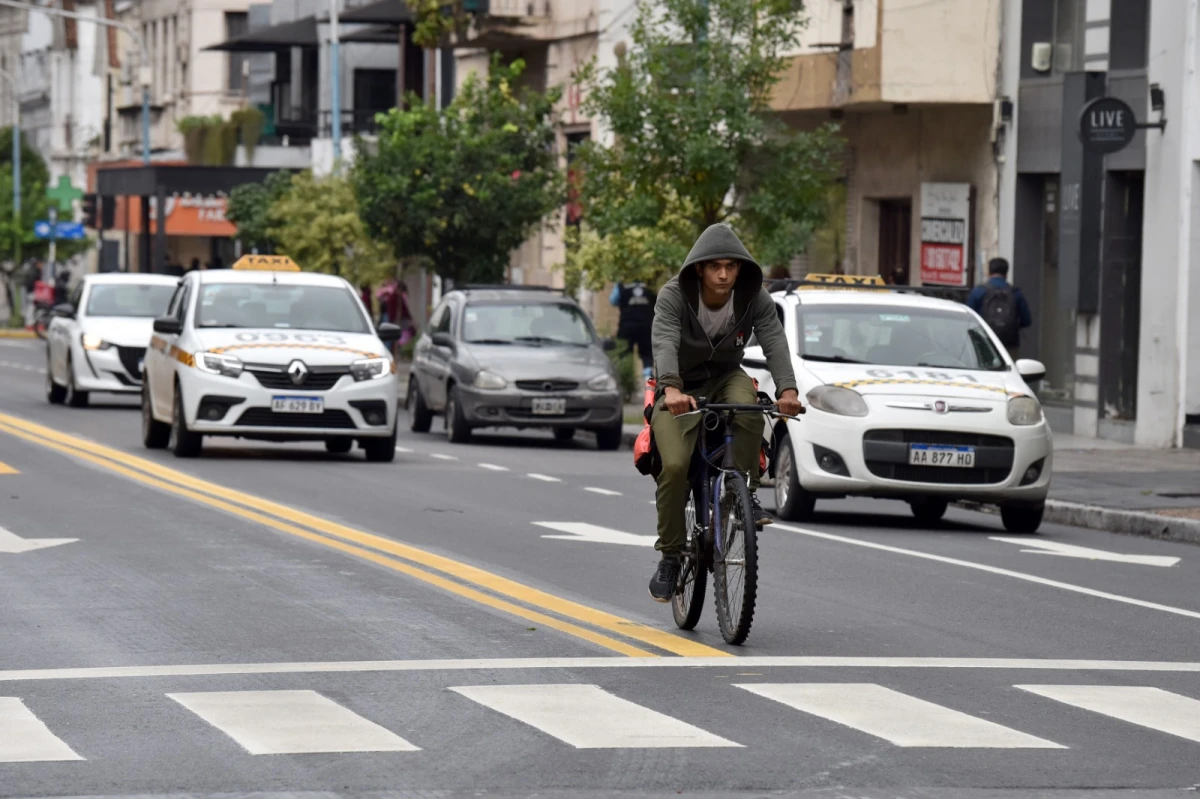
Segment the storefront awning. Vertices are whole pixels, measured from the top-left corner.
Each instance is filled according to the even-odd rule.
[[[96,193],[102,196],[155,196],[160,193],[166,196],[177,194],[227,194],[239,185],[250,183],[261,183],[271,174],[281,170],[266,168],[242,167],[216,167],[172,164],[168,165],[132,166],[101,168],[96,171]]]
[[[386,44],[394,45],[398,43],[399,32],[399,25],[375,25],[350,32],[342,32],[339,40],[343,43]]]
[[[293,47],[317,48],[319,44],[317,17],[313,16],[299,20],[259,29],[227,41],[203,49],[207,51],[245,52],[275,52]]]
[[[348,23],[385,24],[396,26],[403,24],[410,24],[414,22],[413,14],[402,0],[376,0],[360,7],[344,11],[339,17],[340,22]]]

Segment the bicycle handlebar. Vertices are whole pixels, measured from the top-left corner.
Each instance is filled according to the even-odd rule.
[[[675,418],[681,418],[689,416],[702,414],[707,412],[722,413],[728,412],[735,413],[765,413],[774,417],[801,421],[799,416],[783,414],[778,411],[778,406],[765,400],[756,404],[729,404],[709,403],[703,397],[697,397],[696,401],[697,409],[684,413]],[[802,406],[801,413],[805,410]]]

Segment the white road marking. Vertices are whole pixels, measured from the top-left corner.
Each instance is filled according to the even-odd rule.
[[[613,695],[594,685],[574,684],[493,685],[454,687],[450,689],[476,702],[524,723],[580,749],[621,748],[735,747],[741,746],[674,718]]]
[[[621,492],[603,488],[595,487],[585,487],[584,491],[606,496],[622,496]]]
[[[799,710],[886,740],[900,747],[1015,748],[1061,749],[1066,747],[1022,732],[874,684],[836,683],[780,683],[776,684],[739,684],[740,688]]]
[[[586,523],[572,522],[534,522],[533,525],[566,533],[565,535],[543,535],[542,538],[584,542],[640,546],[653,546],[658,538],[654,535],[638,535]]]
[[[419,751],[419,749],[390,731],[362,717],[316,692],[307,690],[279,690],[167,694],[174,700],[231,738],[253,755],[314,753]]]
[[[969,669],[1128,672],[1200,673],[1200,662],[990,658],[805,656],[742,656],[733,661],[723,657],[632,658],[622,657],[538,658],[284,662],[30,669],[0,671],[0,682],[100,679],[319,673],[376,673],[491,670],[693,668],[810,668]]]
[[[19,697],[0,697],[0,763],[26,762],[67,761],[85,760],[56,736],[25,706]]]
[[[1200,701],[1154,687],[1089,685],[1016,685],[1017,688],[1070,705],[1200,743]]]
[[[25,539],[0,526],[0,553],[15,554],[77,542],[78,539],[69,538]]]
[[[459,460],[457,456],[455,456],[439,453],[431,453],[430,456],[432,458],[445,461],[455,461]]]
[[[414,452],[411,449],[397,446],[394,450],[398,453],[403,453],[408,454]]]
[[[1180,562],[1181,558],[1168,556],[1122,554],[1052,541],[1026,538],[988,537],[992,540],[1030,548],[1020,549],[1022,553],[1040,554],[1093,560],[1117,562],[1162,567],[1170,567]]]
[[[505,472],[510,471],[508,467],[487,463],[479,463],[478,466],[483,469],[492,471],[501,472]]]
[[[559,483],[563,481],[559,478],[537,473],[528,473],[526,476],[532,479],[552,483]]]
[[[1020,572],[979,563],[842,536],[776,523],[769,528],[834,541],[964,567],[1095,597],[1196,619],[1200,619],[1200,612],[1123,596]]]

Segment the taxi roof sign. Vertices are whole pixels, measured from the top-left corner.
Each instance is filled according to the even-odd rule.
[[[798,289],[803,290],[822,290],[842,288],[851,289],[858,287],[865,287],[886,286],[885,282],[880,275],[850,275],[828,274],[808,274],[804,280],[799,282]]]
[[[302,270],[290,257],[283,255],[261,255],[249,254],[241,257],[233,264],[232,269],[247,271],[275,271],[298,272]]]

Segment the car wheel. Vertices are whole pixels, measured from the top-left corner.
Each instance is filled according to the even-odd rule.
[[[775,478],[774,489],[777,516],[788,521],[803,521],[811,518],[815,507],[815,497],[800,486],[794,448],[789,436],[783,436],[779,441],[775,458]]]
[[[148,388],[144,385],[141,394],[141,412],[142,434],[144,446],[149,449],[163,449],[170,443],[171,426],[155,419],[152,413]]]
[[[553,436],[556,441],[564,443],[572,441],[576,434],[576,428],[562,427],[553,429]]]
[[[47,358],[45,388],[46,399],[51,404],[59,404],[63,403],[66,397],[66,389],[56,383],[53,377],[52,370],[49,358]]]
[[[69,357],[67,363],[67,375],[68,383],[66,390],[65,402],[71,407],[79,408],[88,406],[89,396],[88,392],[77,390],[73,362]]]
[[[927,525],[937,524],[944,516],[948,507],[948,501],[929,498],[914,499],[909,503],[913,515],[918,522]]]
[[[198,457],[202,449],[202,435],[193,432],[188,430],[182,402],[181,390],[177,384],[173,409],[173,416],[170,431],[169,446],[175,456],[182,458]]]
[[[601,451],[614,451],[620,448],[623,436],[623,424],[618,424],[611,427],[598,429],[595,431],[597,442],[597,448]]]
[[[353,445],[353,439],[349,438],[340,437],[327,439],[324,441],[327,452],[333,454],[344,454],[349,453]]]
[[[367,462],[383,463],[394,461],[396,453],[397,429],[394,425],[390,436],[383,438],[369,438],[360,440]]]
[[[1045,509],[1045,502],[1031,506],[1027,505],[1015,506],[1001,506],[1001,518],[1006,531],[1013,533],[1032,534],[1037,532],[1043,520]]]
[[[463,415],[459,398],[457,386],[452,386],[448,394],[445,415],[445,423],[448,440],[453,443],[460,444],[469,442],[471,438],[471,428]]]
[[[417,433],[428,433],[431,429],[433,414],[426,404],[418,386],[415,376],[410,376],[406,401],[406,405],[409,421],[410,431]]]

